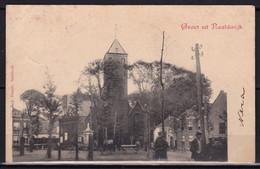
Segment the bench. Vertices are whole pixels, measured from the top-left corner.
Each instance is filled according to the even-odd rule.
[[[138,151],[138,149],[136,145],[121,145],[122,152],[125,154],[128,152],[126,151],[134,151],[136,154]]]

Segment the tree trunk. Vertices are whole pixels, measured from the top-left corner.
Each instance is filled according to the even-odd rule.
[[[76,152],[75,159],[76,161],[79,160],[78,153],[79,153],[78,144],[78,123],[76,123],[76,127],[75,125],[76,129],[75,136],[75,148]]]
[[[34,140],[33,139],[32,126],[32,119],[30,120],[29,133],[29,137],[28,135],[29,141],[29,151],[30,153],[33,152],[34,143],[33,142]]]
[[[49,134],[47,146],[47,158],[51,158],[51,154],[52,142],[52,132],[53,126],[52,128],[53,124],[50,124],[49,128],[49,132],[48,130]]]
[[[96,137],[97,141],[97,147],[99,147],[99,127],[97,130],[97,135],[96,133],[97,137],[97,139]]]
[[[89,137],[89,141],[88,152],[89,150],[87,160],[89,161],[93,161],[93,134],[90,134]]]
[[[20,156],[24,155],[24,147],[25,139],[22,135],[22,137],[20,137]]]

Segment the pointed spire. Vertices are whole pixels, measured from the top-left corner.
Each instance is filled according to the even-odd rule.
[[[117,39],[115,39],[107,53],[115,53],[122,54],[126,54],[125,50],[124,50],[120,44]]]

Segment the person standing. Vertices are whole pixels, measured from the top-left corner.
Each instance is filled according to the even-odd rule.
[[[159,135],[160,136],[156,139],[154,147],[155,151],[155,160],[167,160],[167,148],[169,147],[167,142],[163,136],[163,135],[160,131]]]
[[[192,152],[191,158],[195,160],[196,161],[202,161],[203,159],[203,146],[201,138],[202,137],[202,133],[201,131],[197,131],[196,136],[196,137],[191,143],[190,151]]]

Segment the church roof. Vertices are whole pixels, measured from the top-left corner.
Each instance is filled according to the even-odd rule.
[[[129,111],[129,115],[131,115],[134,111],[138,109],[142,111],[143,112],[145,112],[142,107],[139,103],[140,102],[136,102],[135,106]]]
[[[122,54],[126,54],[125,50],[124,50],[120,44],[117,39],[115,39],[107,53],[115,53]]]

